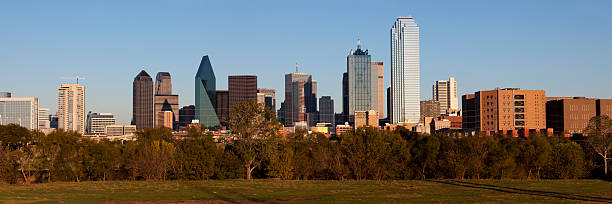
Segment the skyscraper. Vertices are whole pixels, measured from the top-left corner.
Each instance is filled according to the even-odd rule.
[[[306,101],[312,101],[308,103],[309,105],[313,101],[312,97],[316,94],[316,90],[313,90],[312,76],[308,74],[302,73],[295,73],[285,74],[285,103],[284,101],[285,108],[285,126],[294,126],[296,122],[307,121],[308,117],[307,110]]]
[[[440,101],[440,114],[448,114],[458,110],[457,84],[454,78],[450,77],[449,81],[445,80],[437,80],[433,86],[433,100]]]
[[[368,53],[368,50],[362,51],[360,43],[358,40],[357,50],[351,50],[347,58],[348,87],[349,97],[349,120],[354,121],[354,111],[365,111],[374,110],[378,111],[378,98],[377,94],[378,90],[378,78],[377,69],[373,69],[371,66],[371,57]]]
[[[172,86],[171,77],[170,73],[166,72],[159,72],[156,76],[155,86],[154,107],[155,123],[155,127],[169,127],[162,124],[157,124],[157,121],[163,121],[165,122],[168,118],[161,119],[160,117],[166,116],[166,111],[170,111],[172,113],[172,117],[170,118],[173,122],[177,122],[179,118],[178,107],[178,103],[179,99],[178,95],[172,95]],[[159,112],[165,112],[161,114]]]
[[[385,102],[384,97],[385,93],[384,80],[384,63],[382,62],[372,62],[371,64],[373,72],[377,73],[377,82],[376,80],[377,85],[376,88],[377,88],[376,92],[378,99],[377,98],[378,113],[378,117],[381,118],[384,116],[385,108]]]
[[[35,130],[39,128],[39,99],[32,97],[18,97],[12,98],[10,94],[4,94],[0,96],[0,125],[16,124],[31,130]]]
[[[251,100],[257,101],[257,76],[253,75],[237,75],[235,76],[228,76],[229,105],[230,115],[232,109],[234,105],[244,101]]]
[[[332,96],[322,96],[319,101],[319,122],[326,123],[330,123],[331,125],[335,125],[335,123],[334,100],[330,97]]]
[[[135,126],[136,124],[137,129],[150,128],[154,128],[154,118],[153,95],[153,82],[151,78],[146,71],[142,70],[134,79],[133,84],[133,115],[132,119]]]
[[[409,123],[418,123],[420,115],[420,49],[419,28],[412,17],[399,17],[391,29],[391,67],[392,107],[392,114],[391,122],[394,123],[404,122]]]
[[[85,86],[78,84],[62,84],[58,89],[58,129],[62,129],[66,131],[75,131],[84,135],[85,131]]]
[[[226,123],[229,119],[230,110],[229,105],[229,91],[227,90],[217,90],[216,93],[216,104],[215,109],[218,116],[220,122],[222,123]]]
[[[342,115],[343,121],[340,123],[344,124],[344,122],[348,122],[349,108],[349,96],[348,85],[349,87],[348,78],[348,73],[346,72],[343,73],[342,84]]]
[[[219,126],[219,122],[218,117],[215,111],[215,107],[214,103],[216,100],[216,79],[208,56],[203,56],[196,75],[195,78],[195,106],[196,110],[195,117],[199,122],[202,125],[206,127],[215,127]]]

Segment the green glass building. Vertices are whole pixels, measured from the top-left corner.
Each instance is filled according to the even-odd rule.
[[[216,91],[216,79],[208,56],[203,56],[196,75],[195,78],[195,119],[199,120],[199,122],[202,126],[210,128],[215,128],[219,126],[219,122],[214,106]]]

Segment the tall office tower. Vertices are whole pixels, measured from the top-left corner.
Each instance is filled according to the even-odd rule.
[[[47,109],[40,108],[38,112],[38,120],[39,126],[38,124],[38,129],[42,130],[51,128],[50,127],[50,123],[49,110]]]
[[[371,64],[371,57],[368,53],[368,50],[362,51],[360,43],[358,40],[357,50],[351,50],[349,55],[347,57],[348,89],[349,95],[349,120],[353,121],[355,111],[359,111],[378,110],[378,98],[377,94],[378,90],[377,86],[378,86],[377,72],[372,71],[378,69],[372,69]]]
[[[259,88],[257,92],[263,94],[263,102],[265,106],[271,110],[276,110],[275,106],[276,102],[276,100],[275,93],[276,93],[275,89],[271,88]]]
[[[306,111],[308,113],[313,113],[317,112],[317,81],[315,80],[311,80],[305,85],[304,89],[306,96],[307,100],[305,101]]]
[[[179,109],[179,126],[186,127],[187,125],[191,123],[195,116],[195,107],[194,105],[190,105],[188,106],[183,106],[183,107]]]
[[[136,125],[137,129],[150,128],[154,128],[154,122],[153,89],[153,82],[151,78],[146,71],[142,70],[134,79],[133,84],[133,111],[132,124]]]
[[[0,125],[16,124],[31,130],[35,130],[39,128],[39,99],[32,97],[20,97],[12,98],[10,94],[0,95]]]
[[[195,109],[196,107],[195,119],[199,120],[199,123],[206,127],[215,127],[219,126],[219,120],[217,115],[215,111],[216,91],[216,79],[208,56],[203,56],[196,75],[195,78]]]
[[[399,17],[391,29],[391,67],[392,107],[392,114],[391,123],[415,123],[419,122],[420,112],[419,114],[420,104],[420,51],[419,28],[412,17]]]
[[[316,93],[313,94],[312,80],[312,76],[308,74],[302,73],[295,73],[286,74],[285,77],[285,112],[284,116],[285,122],[285,126],[294,126],[296,122],[307,121],[308,118],[307,113],[306,101],[313,101],[312,98]]]
[[[490,135],[496,133],[517,136],[523,135],[527,136],[531,131],[540,131],[546,129],[546,102],[545,91],[541,90],[521,90],[517,88],[506,88],[484,91],[479,91],[473,94],[469,94],[463,95],[462,102],[464,111],[462,112],[463,128],[466,132],[473,133],[479,132],[486,135]]]
[[[105,134],[105,126],[109,125],[113,125],[116,123],[116,119],[114,118],[113,114],[109,113],[93,113],[90,111],[87,115],[86,132],[89,134],[97,135],[101,135]]]
[[[349,108],[349,96],[348,85],[349,87],[348,78],[348,73],[346,72],[343,73],[342,86],[342,117],[343,119],[342,124],[345,124],[343,123],[348,122]]]
[[[449,81],[445,80],[437,80],[433,86],[433,100],[440,101],[440,114],[449,114],[458,110],[457,84],[454,78],[450,77]]]
[[[257,101],[257,76],[253,75],[239,75],[235,76],[228,76],[229,105],[229,109],[231,114],[231,110],[234,105],[244,101],[251,100]]]
[[[335,125],[334,100],[330,97],[332,96],[322,96],[319,101],[319,121],[323,123],[329,123],[333,125]]]
[[[392,110],[392,94],[391,87],[390,85],[387,89],[387,119],[389,120],[393,117],[391,116],[393,111]]]
[[[216,104],[215,109],[218,116],[219,121],[222,123],[227,123],[227,121],[229,121],[230,114],[229,101],[229,91],[227,90],[217,90],[216,93]]]
[[[157,113],[168,111],[172,112],[172,118],[171,118],[173,122],[178,122],[179,116],[178,110],[179,108],[178,102],[180,96],[172,94],[172,88],[171,75],[167,72],[159,72],[156,76],[155,87],[154,105],[155,123],[155,127],[169,127],[162,124],[157,124],[157,121],[164,121],[168,118],[161,119],[157,117],[164,117],[166,113],[160,114]]]
[[[75,131],[84,135],[85,131],[85,86],[78,84],[62,84],[58,89],[58,129],[62,129],[66,131]]]
[[[372,62],[371,65],[372,67],[372,71],[377,73],[377,87],[376,85],[377,91],[376,89],[378,100],[377,98],[378,113],[378,117],[381,118],[384,116],[385,110],[385,102],[384,97],[385,93],[384,82],[384,63],[382,62]]]

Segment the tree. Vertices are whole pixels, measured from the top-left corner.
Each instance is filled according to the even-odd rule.
[[[606,114],[601,116],[596,116],[590,119],[588,125],[585,130],[588,135],[586,138],[586,143],[603,159],[604,167],[604,173],[607,177],[608,173],[608,160],[611,160],[612,158],[608,158],[612,155],[612,121]]]
[[[572,179],[578,178],[583,176],[585,172],[585,168],[584,153],[581,147],[574,142],[568,141],[566,142],[561,142],[555,145],[554,146],[552,152],[553,157],[549,170],[553,178]]]
[[[243,162],[246,173],[246,179],[251,180],[253,170],[261,165],[263,161],[270,156],[270,151],[274,148],[268,140],[275,137],[278,137],[282,126],[280,124],[276,119],[275,112],[267,108],[253,100],[247,100],[233,106],[230,113],[230,128],[236,136],[236,138],[233,142],[236,151]]]
[[[17,164],[17,168],[21,174],[25,184],[30,184],[31,171],[35,165],[36,148],[35,150],[33,143],[35,139],[38,134],[37,132],[32,132],[25,128],[21,126],[14,124],[10,124],[5,126],[0,126],[0,148],[4,149],[8,152],[9,158]]]
[[[528,170],[527,178],[532,178],[533,174],[535,174],[535,178],[537,179],[541,178],[541,174],[543,169],[550,164],[552,157],[552,148],[549,142],[545,136],[535,135],[531,136],[526,140],[521,141],[520,146],[520,151],[518,156],[519,162],[522,165]]]
[[[178,142],[177,157],[179,164],[179,178],[192,179],[207,179],[213,176],[215,171],[215,160],[217,156],[217,150],[215,142],[213,140],[212,135],[203,135],[199,130],[192,128],[188,131],[188,136],[182,141]]]

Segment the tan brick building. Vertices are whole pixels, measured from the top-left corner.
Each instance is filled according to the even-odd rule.
[[[498,133],[515,136],[527,136],[531,133],[536,132],[544,132],[546,128],[546,102],[545,91],[541,90],[521,90],[517,88],[506,88],[484,91],[479,91],[473,94],[467,94],[462,97],[463,107],[463,129],[469,133],[480,133],[486,135]]]

